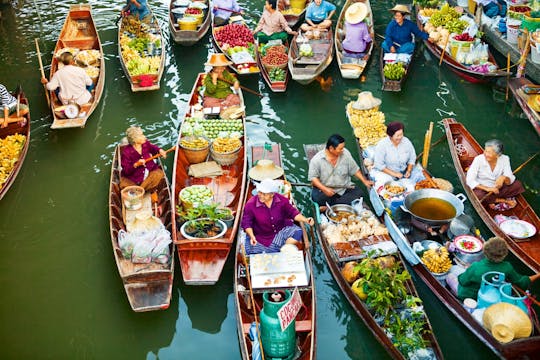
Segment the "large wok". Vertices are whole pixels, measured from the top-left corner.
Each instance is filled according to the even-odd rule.
[[[455,195],[447,191],[436,189],[420,189],[422,190],[417,190],[407,195],[401,208],[412,215],[416,219],[430,226],[438,226],[446,224],[453,220],[455,217],[459,216],[463,213],[464,207],[463,203],[466,199],[465,195],[461,194],[462,193]],[[419,216],[411,211],[410,210],[412,204],[421,199],[425,199],[426,198],[436,198],[447,202],[451,204],[455,210],[455,216],[451,218],[438,220],[434,219],[430,219]]]

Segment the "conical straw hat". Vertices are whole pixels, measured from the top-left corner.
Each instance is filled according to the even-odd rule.
[[[345,13],[345,19],[348,23],[353,24],[357,24],[364,20],[368,13],[368,11],[367,6],[363,3],[355,3],[350,6],[347,9]]]
[[[276,166],[272,160],[262,159],[257,162],[256,166],[252,167],[248,172],[248,176],[254,180],[259,181],[266,179],[276,179],[284,174],[283,168]]]

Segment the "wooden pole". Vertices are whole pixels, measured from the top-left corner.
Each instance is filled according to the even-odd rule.
[[[505,97],[505,101],[508,101],[509,95],[509,89],[510,71],[510,60],[511,62],[510,56],[510,52],[508,52],[507,55],[507,70],[508,74],[507,79],[506,90]]]
[[[524,29],[524,34],[526,37],[526,43],[519,61],[520,61],[518,67],[516,75],[516,78],[520,78],[520,77],[524,76],[526,63],[528,54],[530,50],[530,39],[529,34],[527,29]]]
[[[444,45],[442,49],[440,58],[439,63],[439,67],[440,67],[443,61],[443,60],[446,50],[449,40],[450,36],[448,36],[445,41]]]
[[[259,92],[253,90],[245,87],[241,85],[239,87],[243,90],[247,91],[248,92],[258,96],[262,98],[264,95]],[[218,79],[221,80],[230,85],[234,85],[234,83],[232,83],[224,79],[220,79],[222,78]]]
[[[42,78],[46,78],[45,77],[41,56],[41,55],[38,42],[38,38],[35,38],[35,44],[37,52],[40,69]],[[48,89],[47,89],[45,84],[43,84],[43,85],[45,92],[48,106],[50,107],[51,103]]]
[[[145,163],[158,158],[162,155],[159,154],[157,154],[144,160],[145,162]],[[165,153],[168,153],[172,151],[176,150],[176,146],[174,146],[165,151]]]
[[[430,122],[429,128],[426,132],[424,144],[424,153],[422,159],[422,167],[427,169],[427,165],[429,156],[430,149],[431,139],[433,128],[433,122]]]
[[[432,144],[431,143],[430,149],[434,148],[435,146],[439,144],[443,141],[446,140],[446,136],[444,133],[437,141]],[[422,151],[422,152],[418,154],[416,158],[416,163],[424,153],[424,151]]]

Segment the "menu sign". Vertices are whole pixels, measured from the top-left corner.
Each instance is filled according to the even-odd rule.
[[[288,302],[279,309],[277,313],[281,328],[281,331],[284,331],[293,321],[303,305],[301,297],[299,293],[298,288],[295,288],[291,297]]]

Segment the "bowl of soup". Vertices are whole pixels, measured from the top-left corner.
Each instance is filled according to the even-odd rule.
[[[416,219],[429,225],[442,225],[448,223],[463,213],[464,207],[463,203],[467,198],[462,194],[455,195],[447,191],[436,189],[421,189],[408,194],[405,198],[404,204],[401,209],[411,214]]]

